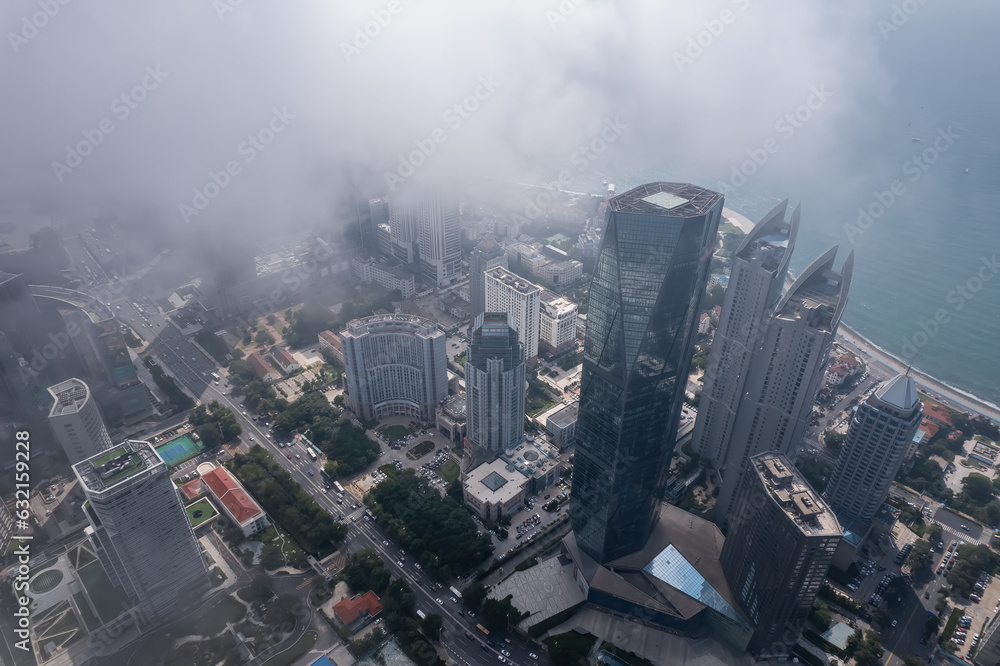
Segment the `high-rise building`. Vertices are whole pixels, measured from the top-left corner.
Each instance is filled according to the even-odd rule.
[[[9,543],[14,531],[14,519],[13,515],[4,502],[0,502],[0,549],[6,552]]]
[[[446,336],[434,321],[411,315],[396,314],[373,316],[350,321],[340,335],[346,378],[345,399],[350,407],[365,419],[376,419],[394,415],[408,415],[424,421],[434,421],[436,406],[448,396],[446,344]]]
[[[610,200],[606,228],[591,284],[584,353],[570,517],[579,549],[601,564],[641,549],[651,533],[666,480],[667,465],[674,448],[698,321],[699,304],[707,286],[709,267],[723,206],[723,195],[694,185],[658,182],[640,186]]]
[[[470,253],[469,264],[470,268],[469,277],[470,311],[472,321],[486,311],[486,295],[485,272],[497,267],[507,268],[507,256],[503,249],[491,234],[487,234],[475,247]]]
[[[572,348],[576,339],[576,331],[578,306],[568,299],[545,289],[540,296],[539,329],[539,345],[549,353],[557,354]]]
[[[390,238],[394,256],[405,264],[419,262],[420,272],[426,284],[438,287],[454,284],[461,278],[461,253],[460,207],[458,202],[439,192],[417,190],[404,193],[395,193],[389,197],[389,216]]]
[[[695,451],[717,468],[723,464],[733,432],[733,426],[752,357],[759,345],[761,334],[781,297],[799,223],[800,207],[794,209],[789,220],[784,219],[787,205],[786,199],[764,217],[743,240],[734,254],[731,272],[718,325],[712,344],[692,440]]]
[[[526,370],[524,349],[507,313],[487,313],[478,316],[475,321],[465,367],[466,395],[467,438],[475,448],[489,455],[499,454],[521,442],[523,438],[526,385]]]
[[[798,640],[841,538],[841,530],[832,511],[782,454],[766,452],[751,459],[735,501],[730,530],[722,550],[721,563],[730,587],[738,603],[754,625],[755,631],[748,648],[756,657],[778,657],[788,655]]]
[[[725,532],[733,498],[740,485],[740,475],[748,468],[750,458],[766,451],[777,451],[795,460],[825,374],[831,349],[848,297],[854,262],[853,252],[848,256],[839,274],[833,267],[838,247],[834,246],[812,263],[794,282],[776,306],[775,312],[762,332],[761,340],[750,362],[724,462],[719,471],[722,476],[722,484],[716,506],[715,520]]]
[[[50,426],[56,439],[64,450],[72,465],[110,448],[112,443],[97,405],[93,398],[89,386],[83,381],[74,378],[62,382],[47,389],[53,400],[48,416]]]
[[[503,268],[497,267],[485,273],[486,312],[503,312],[511,315],[520,340],[524,346],[526,358],[531,361],[537,357],[539,334],[539,317],[541,288]]]
[[[1000,666],[1000,622],[995,615],[983,634],[979,643],[979,647],[972,662],[977,666]]]
[[[854,521],[869,524],[880,508],[903,461],[909,445],[923,417],[923,408],[913,378],[899,375],[880,387],[858,407],[852,418],[847,437],[832,473],[825,495],[843,525],[849,525]]]
[[[122,590],[135,606],[141,629],[177,616],[209,588],[208,571],[176,487],[171,480],[165,463],[148,442],[129,440],[75,465],[73,469],[87,498],[84,508],[90,525],[87,531],[103,566],[113,584]]]

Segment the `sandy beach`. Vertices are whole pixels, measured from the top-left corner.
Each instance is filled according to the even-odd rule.
[[[910,374],[923,392],[957,410],[967,410],[981,414],[1000,422],[1000,408],[996,406],[950,386],[916,370],[911,370]],[[840,323],[837,339],[840,343],[898,373],[906,372],[908,364],[885,351],[843,323]],[[756,224],[746,217],[728,208],[723,208],[723,216],[747,234]]]

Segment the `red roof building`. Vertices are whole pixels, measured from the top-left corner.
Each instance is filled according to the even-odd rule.
[[[300,368],[300,364],[295,359],[288,351],[279,347],[275,346],[270,351],[271,358],[280,366],[285,373],[289,373]]]
[[[942,427],[949,428],[953,426],[951,416],[949,411],[941,406],[927,401],[923,401],[924,413],[925,420],[929,420]]]
[[[222,506],[227,515],[237,524],[241,526],[245,535],[249,536],[265,528],[269,523],[267,516],[260,507],[249,495],[238,481],[226,470],[226,469],[219,467],[202,476],[201,480],[208,488]]]
[[[181,491],[187,500],[192,500],[202,494],[203,490],[201,479],[197,478],[179,487]]]
[[[366,594],[344,599],[333,606],[334,613],[340,622],[355,629],[359,628],[365,624],[367,620],[378,616],[382,611],[382,606],[376,594],[369,590]]]
[[[281,377],[259,353],[253,352],[247,356],[247,361],[261,380],[268,382],[275,381]]]
[[[331,356],[340,363],[343,364],[342,342],[338,335],[331,331],[325,330],[318,334],[320,348]]]

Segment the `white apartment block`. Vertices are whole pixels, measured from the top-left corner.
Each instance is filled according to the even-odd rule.
[[[576,338],[576,333],[578,305],[563,297],[550,298],[541,300],[539,316],[539,344],[544,348],[553,353],[562,351],[572,346]]]
[[[525,350],[525,357],[529,361],[537,357],[539,339],[540,287],[503,268],[498,267],[486,272],[486,312],[504,312],[510,314]]]
[[[48,417],[54,436],[62,447],[71,465],[112,447],[112,443],[98,408],[86,383],[74,377],[46,389],[54,401],[50,409]]]

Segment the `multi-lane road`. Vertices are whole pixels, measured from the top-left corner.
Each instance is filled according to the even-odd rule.
[[[146,299],[127,297],[111,304],[118,318],[133,328],[150,343],[152,351],[165,371],[175,377],[185,390],[203,403],[219,402],[232,410],[243,429],[243,445],[260,444],[269,450],[298,483],[326,510],[349,526],[349,532],[340,549],[346,554],[369,548],[378,552],[391,572],[407,581],[414,590],[419,611],[440,614],[446,623],[442,644],[458,662],[477,666],[499,663],[500,649],[488,644],[485,637],[476,628],[477,620],[469,616],[462,602],[454,602],[448,588],[459,581],[438,581],[413,566],[412,556],[403,553],[375,523],[367,518],[360,498],[347,495],[339,505],[334,491],[324,491],[325,482],[320,474],[320,465],[312,461],[301,446],[279,447],[269,430],[256,422],[239,399],[234,398],[224,379],[216,383],[211,374],[219,371],[216,363],[160,315],[155,305]],[[505,649],[511,655],[504,658],[511,663],[527,666],[552,663],[542,654],[532,657],[539,649],[507,636]],[[497,632],[493,632],[488,640],[498,642]]]

